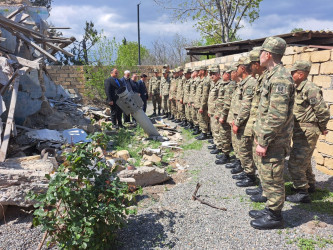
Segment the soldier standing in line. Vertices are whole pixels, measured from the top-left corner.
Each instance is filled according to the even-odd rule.
[[[172,79],[171,77],[171,82],[169,98],[170,103],[171,115],[171,121],[175,121],[177,117],[177,104],[176,100],[177,92],[177,85],[178,73],[178,69],[175,69],[173,75]]]
[[[182,67],[178,67],[178,71],[177,86],[176,104],[177,119],[175,121],[176,123],[180,123],[180,126],[184,118],[183,115],[183,103],[182,105],[183,99],[183,93],[184,95],[183,86],[183,69]]]
[[[210,122],[213,139],[213,145],[209,145],[207,149],[212,149],[211,154],[217,154],[223,151],[220,150],[222,149],[216,148],[216,147],[219,135],[219,123],[215,116],[216,109],[218,108],[218,98],[220,87],[222,83],[221,79],[220,70],[218,65],[214,66],[213,66],[209,69],[210,73],[211,82],[211,86],[208,98],[208,117],[210,118]]]
[[[193,133],[194,131],[195,133],[195,127],[198,125],[197,120],[197,114],[195,111],[194,102],[196,94],[197,82],[199,70],[196,66],[191,76],[191,80],[190,81],[191,83],[189,104],[191,117],[191,122],[189,126],[189,129],[194,129]]]
[[[234,134],[236,134],[239,150],[239,158],[244,172],[239,175],[246,178],[236,183],[237,186],[242,187],[254,186],[256,180],[255,173],[255,169],[252,154],[252,144],[253,138],[249,136],[244,135],[245,127],[250,115],[251,105],[254,94],[254,92],[257,82],[255,78],[251,75],[250,61],[248,57],[243,61],[239,60],[239,65],[237,70],[237,74],[242,80],[239,84],[242,91],[241,92],[238,99],[240,100],[240,109],[237,116],[234,120],[232,124],[232,130]],[[237,169],[233,169],[234,172]]]
[[[232,96],[235,91],[236,87],[237,73],[236,75],[237,67],[229,67],[231,68],[223,73],[222,78],[223,81],[220,88],[218,100],[218,104],[219,106],[216,111],[215,116],[219,123],[219,134],[217,148],[221,148],[222,154],[217,154],[217,160],[214,162],[217,164],[225,164],[230,161],[231,145],[231,127],[227,121],[231,104],[231,100]]]
[[[311,158],[320,134],[327,135],[327,124],[330,118],[330,112],[323,98],[323,94],[319,87],[312,82],[308,81],[307,78],[311,67],[311,63],[306,61],[296,61],[291,69],[291,73],[296,86],[295,101],[293,112],[294,116],[293,143],[288,166],[289,173],[293,182],[293,185],[297,193],[286,197],[286,200],[295,203],[308,203],[312,201],[308,192],[315,192],[315,176],[313,173],[311,163]]]
[[[211,81],[210,77],[208,75],[207,66],[206,69],[199,70],[202,71],[201,77],[201,81],[199,86],[201,86],[201,96],[200,101],[198,107],[199,108],[198,112],[199,122],[199,126],[202,132],[201,133],[198,137],[195,138],[198,140],[204,140],[209,139],[208,133],[210,132],[209,129],[208,105],[208,98],[210,89]]]
[[[261,47],[260,62],[261,66],[266,67],[268,71],[263,86],[263,88],[258,108],[258,114],[254,126],[254,140],[257,145],[256,150],[258,157],[258,170],[263,191],[267,198],[266,207],[264,210],[250,210],[249,215],[255,219],[251,221],[251,226],[257,229],[270,229],[281,228],[284,224],[281,212],[285,201],[285,188],[283,175],[285,159],[289,152],[291,139],[293,128],[293,111],[295,92],[295,88],[293,80],[289,72],[282,65],[281,60],[286,48],[286,42],[282,38],[276,37],[267,37]]]
[[[190,68],[186,68],[184,72],[185,73],[184,78],[185,76],[184,89],[184,94],[183,103],[185,111],[185,121],[183,125],[182,126],[186,128],[190,123],[191,121],[189,104],[190,100],[190,96],[191,80],[191,72],[192,72]]]
[[[158,115],[161,115],[161,106],[160,87],[160,82],[161,80],[158,74],[158,70],[156,69],[154,69],[154,75],[149,81],[149,95],[152,97],[153,109],[154,107],[152,116],[156,116],[156,107],[158,107]]]
[[[193,135],[197,135],[201,133],[200,122],[200,115],[199,110],[201,106],[202,93],[203,87],[203,80],[206,76],[207,72],[207,67],[205,66],[201,66],[199,69],[199,71],[197,79],[197,84],[195,96],[194,101],[194,106],[197,117],[197,123],[194,130]]]
[[[162,72],[163,73],[163,77],[161,77],[161,92],[163,109],[166,116],[168,116],[170,113],[171,112],[170,109],[169,102],[168,104],[169,99],[170,81],[169,74],[164,68]]]

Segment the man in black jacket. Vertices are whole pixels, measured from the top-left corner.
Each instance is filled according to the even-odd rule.
[[[110,77],[104,81],[105,91],[107,97],[107,101],[110,106],[111,110],[111,119],[114,127],[116,128],[123,127],[122,122],[122,111],[116,103],[118,99],[118,94],[117,96],[116,92],[119,88],[124,86],[124,84],[117,78],[118,76],[118,71],[115,67],[114,69],[112,69],[110,73]]]
[[[148,92],[145,84],[147,77],[147,75],[146,74],[142,74],[140,77],[141,79],[137,82],[138,92],[139,93],[142,100],[144,104],[143,107],[143,111],[146,112],[148,96]]]

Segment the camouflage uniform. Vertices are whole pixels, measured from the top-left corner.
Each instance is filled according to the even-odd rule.
[[[174,117],[176,117],[177,113],[176,101],[177,91],[177,78],[173,77],[171,80],[170,92],[169,94],[170,102],[170,106],[171,112]]]
[[[295,90],[294,83],[290,74],[281,64],[277,64],[271,70],[267,72],[267,76],[264,82],[259,104],[257,118],[254,125],[254,138],[259,145],[267,148],[266,156],[258,156],[258,170],[263,190],[267,198],[266,207],[272,211],[281,212],[285,199],[285,190],[283,174],[284,170],[284,161],[289,151],[293,125],[293,117],[294,95]],[[268,37],[262,45],[262,50],[281,55],[285,52],[286,42],[281,38],[275,37]]]
[[[191,79],[192,80],[190,77],[189,79],[185,79],[184,85],[183,87],[184,91],[184,95],[183,102],[185,110],[185,118],[187,121],[191,121],[191,115],[190,111],[191,109],[189,105],[188,105],[190,102]],[[186,68],[184,73],[191,73],[191,70]]]
[[[186,119],[185,118],[185,110],[184,105],[180,102],[183,102],[184,93],[184,89],[183,89],[185,81],[186,80],[184,76],[182,76],[178,78],[177,89],[177,97],[176,95],[177,103],[177,119],[182,120]]]
[[[159,77],[153,76],[149,81],[149,93],[152,97],[152,101],[154,110],[155,113],[156,111],[156,107],[158,107],[158,111],[160,111],[161,107],[160,87],[160,84],[161,78]]]
[[[191,112],[191,119],[194,125],[196,126],[200,125],[198,123],[196,108],[192,105],[195,103],[196,96],[196,92],[198,84],[198,77],[193,78],[195,79],[191,78],[190,101],[190,105],[191,104],[190,108]]]
[[[202,80],[199,76],[197,80],[196,94],[195,92],[194,107],[195,107],[194,111],[196,114],[197,121],[197,125],[200,126],[200,121],[199,110],[201,106],[202,93],[203,87],[203,81],[202,81],[205,77]]]
[[[199,109],[203,109],[203,113],[198,112],[199,121],[199,125],[202,132],[204,134],[209,132],[209,126],[208,107],[208,99],[210,88],[211,82],[211,78],[210,80],[209,76],[207,76],[201,79],[201,81],[202,95],[200,101]]]
[[[315,184],[315,176],[313,173],[311,165],[311,158],[319,136],[325,130],[330,117],[329,109],[323,99],[322,92],[315,84],[307,80],[305,80],[296,87],[295,101],[294,110],[293,108],[294,115],[293,144],[288,165],[289,172],[293,182],[294,187],[297,189],[308,189],[310,184]],[[311,64],[309,62],[301,61],[296,61],[291,71],[297,70],[301,70],[306,72],[310,71]]]
[[[171,112],[169,103],[169,99],[170,83],[170,79],[168,75],[166,79],[163,75],[163,77],[161,77],[161,92],[163,107],[164,112]]]

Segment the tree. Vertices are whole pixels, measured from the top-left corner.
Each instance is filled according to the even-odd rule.
[[[209,38],[214,40],[214,43],[224,43],[234,41],[236,38],[237,31],[243,27],[241,20],[242,21],[246,21],[250,23],[254,22],[259,16],[259,5],[262,0],[180,0],[153,0],[159,5],[172,12],[172,16],[174,21],[186,22],[189,18],[196,22],[194,26],[201,34],[205,38]]]
[[[138,63],[138,43],[136,42],[129,42],[124,38],[121,45],[119,45],[117,53],[117,57],[115,62],[118,67],[124,67],[124,66],[128,67],[132,67],[137,65]],[[141,56],[142,60],[144,60],[146,56],[147,57],[149,53],[148,49],[141,45],[140,46]]]
[[[291,33],[300,32],[300,31],[304,31],[304,29],[302,28],[293,28],[291,31]]]

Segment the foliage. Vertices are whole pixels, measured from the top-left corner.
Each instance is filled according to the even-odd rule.
[[[214,1],[208,0],[184,0],[180,1],[172,0],[167,1],[157,0],[153,0],[158,4],[172,12],[174,20],[184,22],[188,20],[192,20],[195,21],[195,26],[204,38],[208,37],[214,39],[216,43],[223,43],[230,42],[236,39],[236,34],[238,30],[244,27],[241,21],[246,21],[250,23],[254,22],[259,16],[259,5],[262,0],[218,0]]]
[[[291,33],[300,32],[300,31],[304,31],[304,29],[302,28],[293,28],[291,31]]]
[[[138,65],[138,43],[136,42],[127,42],[125,38],[124,39],[122,43],[122,44],[118,46],[117,57],[116,61],[115,62],[118,67],[132,67]],[[147,48],[141,45],[140,46],[140,51],[142,60],[143,60],[148,56],[149,52]]]
[[[42,225],[44,230],[46,230],[51,238],[50,243],[58,243],[59,247],[65,249],[104,249],[113,245],[116,230],[124,225],[126,214],[133,214],[135,211],[128,208],[129,203],[135,196],[135,194],[130,194],[126,184],[120,182],[118,177],[112,173],[105,160],[101,158],[97,148],[107,149],[106,148],[111,138],[102,132],[90,136],[92,142],[88,143],[77,144],[72,148],[72,152],[66,154],[67,160],[58,169],[54,176],[46,176],[50,181],[48,191],[44,194],[30,194],[30,198],[37,201],[34,222],[34,226]]]
[[[327,239],[317,236],[316,239],[298,238],[297,246],[302,250],[312,250],[316,249],[316,246],[321,249],[326,247],[329,244],[333,244],[333,239]]]

